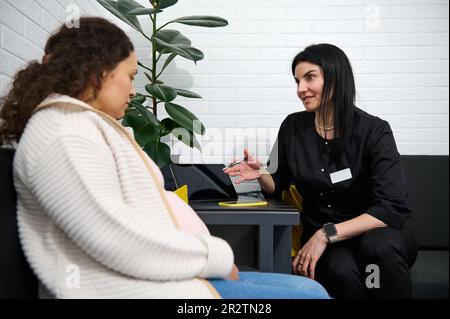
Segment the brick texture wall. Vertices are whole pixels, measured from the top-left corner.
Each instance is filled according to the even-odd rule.
[[[78,0],[74,1],[68,0],[0,0],[0,81],[1,95],[5,94],[15,73],[29,61],[34,60],[41,60],[43,53],[43,49],[46,41],[50,34],[54,31],[71,16],[75,13],[74,9],[79,10],[80,15],[104,15],[104,12],[100,5],[94,0]]]
[[[190,38],[194,46],[205,52],[205,59],[196,63],[177,57],[165,73],[163,80],[168,84],[202,94],[203,100],[177,98],[176,102],[188,108],[204,122],[208,133],[200,139],[204,152],[193,151],[176,141],[171,140],[173,152],[181,155],[182,161],[226,162],[235,156],[240,156],[242,148],[246,146],[263,159],[268,154],[282,120],[289,114],[304,109],[295,92],[295,84],[290,72],[290,63],[295,54],[311,43],[329,42],[341,47],[348,55],[353,65],[357,88],[357,104],[360,108],[389,121],[394,132],[400,154],[448,154],[449,150],[449,39],[449,4],[447,0],[373,0],[275,0],[179,0],[178,4],[160,15],[160,23],[185,15],[215,15],[225,17],[229,22],[229,27],[212,29],[172,24],[169,28],[178,30]],[[14,72],[27,60],[40,58],[45,39],[58,23],[64,21],[66,7],[70,1],[0,0],[0,34],[1,38],[0,61],[1,88],[4,93]],[[140,35],[121,24],[129,32],[141,61],[148,62],[150,57],[149,42]],[[113,20],[118,21],[93,1],[76,1],[86,14],[104,14]],[[144,93],[145,78],[142,71],[135,84],[138,91]],[[142,17],[141,22],[145,30],[151,29],[148,19]],[[159,116],[164,119],[163,109]],[[148,1],[139,1],[147,6]]]

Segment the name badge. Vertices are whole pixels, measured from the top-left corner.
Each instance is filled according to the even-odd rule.
[[[352,178],[352,176],[351,172],[349,168],[345,168],[347,169],[340,170],[330,174],[331,181],[334,185],[335,184],[339,182],[347,180]]]

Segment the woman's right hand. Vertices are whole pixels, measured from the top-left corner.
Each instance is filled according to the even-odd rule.
[[[239,271],[238,267],[234,264],[231,272],[226,279],[230,280],[235,281],[239,280]]]
[[[261,174],[260,170],[262,166],[261,162],[256,158],[255,158],[249,154],[248,149],[244,149],[244,155],[245,161],[223,171],[230,176],[240,176],[241,178],[234,183],[238,184],[245,181],[254,180],[260,178]]]

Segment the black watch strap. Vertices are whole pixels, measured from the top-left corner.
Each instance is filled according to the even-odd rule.
[[[326,237],[331,244],[335,243],[337,240],[337,230],[334,224],[335,223],[326,223],[328,224],[324,224],[322,228]]]

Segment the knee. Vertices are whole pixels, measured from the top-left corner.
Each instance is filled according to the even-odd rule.
[[[358,256],[362,261],[372,263],[374,262],[379,263],[383,263],[391,261],[394,262],[398,262],[404,259],[401,246],[397,241],[392,238],[389,233],[392,231],[397,231],[387,228],[375,228],[364,234],[361,239],[358,246]]]
[[[360,281],[361,277],[360,271],[356,264],[352,263],[348,263],[344,260],[338,259],[328,260],[326,267],[321,267],[320,275],[318,272],[319,277],[327,276],[330,280],[337,282],[341,282],[345,283],[357,281]]]
[[[297,291],[300,291],[302,294],[307,293],[308,297],[312,299],[328,299],[331,297],[330,296],[326,289],[317,281],[306,277],[299,277],[301,276],[297,277]]]

